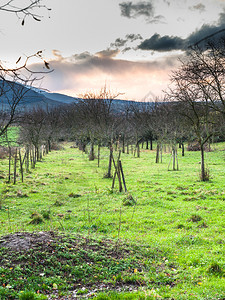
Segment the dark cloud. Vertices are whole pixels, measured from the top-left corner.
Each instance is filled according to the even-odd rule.
[[[143,39],[141,35],[139,34],[127,34],[126,37],[126,39],[132,42],[139,39]]]
[[[141,16],[145,17],[148,22],[151,23],[157,23],[161,22],[164,18],[164,17],[160,15],[158,16],[154,16],[154,7],[151,1],[140,1],[136,3],[134,3],[131,1],[127,2],[123,2],[119,4],[121,12],[121,15],[128,18],[136,18]]]
[[[139,34],[127,34],[124,39],[120,38],[117,38],[114,42],[110,44],[110,47],[115,48],[113,47],[118,48],[124,47],[128,42],[132,42],[131,43],[137,40],[141,40],[143,39],[141,35]],[[128,48],[127,46],[126,48]],[[123,50],[124,52],[124,49]]]
[[[127,44],[127,39],[117,38],[114,43],[111,43],[110,46],[113,47],[119,48],[125,46],[126,42]]]
[[[185,51],[191,46],[197,44],[204,46],[204,42],[210,38],[214,38],[218,39],[222,36],[225,36],[225,13],[221,13],[217,25],[213,25],[205,24],[199,29],[192,33],[185,39],[175,36],[167,36],[169,35],[161,36],[156,33],[151,37],[141,42],[137,48],[143,50],[149,50],[161,52],[171,51],[176,50],[180,50]]]
[[[184,40],[178,37],[168,36],[167,35],[162,37],[158,34],[154,34],[150,39],[147,39],[142,42],[138,47],[139,49],[144,50],[151,50],[155,51],[164,52],[168,51],[177,50],[183,48],[184,44]]]
[[[121,15],[130,18],[134,18],[140,16],[144,16],[151,17],[154,15],[154,11],[153,6],[151,2],[139,2],[136,4],[131,3],[133,2],[124,2],[120,4],[119,5],[121,9]]]
[[[190,10],[195,11],[199,11],[200,13],[205,11],[206,8],[204,4],[200,3],[199,4],[189,7]]]

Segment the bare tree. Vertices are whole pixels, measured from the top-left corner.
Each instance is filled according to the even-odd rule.
[[[208,41],[205,48],[201,48],[198,46],[192,47],[189,53],[188,58],[188,63],[185,71],[190,73],[189,75],[191,80],[198,88],[199,93],[204,101],[208,101],[207,105],[217,111],[221,113],[225,116],[225,37],[218,40],[212,40]]]
[[[214,131],[216,121],[214,115],[211,103],[215,104],[213,98],[210,100],[206,91],[210,88],[211,82],[207,83],[206,76],[204,79],[204,67],[202,69],[198,59],[200,52],[198,54],[195,50],[191,55],[188,56],[187,61],[184,61],[179,69],[172,74],[172,87],[167,95],[170,100],[176,101],[179,113],[186,118],[187,126],[193,129],[195,136],[200,148],[201,154],[201,180],[204,181],[208,180],[208,174],[205,165],[205,158],[204,156],[205,146],[211,137]]]
[[[98,93],[88,92],[88,93],[81,95],[82,99],[79,103],[76,104],[76,108],[80,119],[80,124],[82,128],[86,130],[86,139],[88,138],[91,145],[89,157],[89,160],[93,160],[95,156],[94,151],[94,144],[98,144],[98,164],[99,166],[100,148],[101,144],[108,146],[110,150],[108,171],[106,177],[111,177],[112,153],[113,148],[112,144],[116,129],[118,125],[118,118],[116,118],[112,110],[112,103],[114,99],[118,97],[121,93],[114,93],[108,89],[105,85]]]
[[[45,142],[46,138],[46,119],[47,115],[45,111],[38,107],[23,113],[21,117],[20,128],[20,141],[22,141],[25,145],[34,147],[34,160],[36,161],[40,160],[41,157],[40,148]]]
[[[9,67],[4,63],[0,59],[0,129],[0,136],[4,134],[7,131],[8,127],[16,121],[16,114],[18,106],[21,102],[28,91],[29,90],[23,86],[31,86],[40,74],[41,73],[46,73],[46,71],[39,72],[35,72],[29,68],[29,64],[30,60],[34,58],[41,59],[46,67],[47,71],[50,69],[48,62],[45,61],[42,55],[42,51],[38,51],[38,52],[34,54],[29,56],[19,57],[16,63],[16,67]],[[0,12],[12,13],[16,15],[19,19],[22,19],[22,25],[24,25],[25,19],[28,17],[32,17],[36,21],[40,21],[43,16],[37,12],[43,10],[50,10],[47,6],[43,4],[43,0],[28,0],[24,2],[17,0],[0,0]]]

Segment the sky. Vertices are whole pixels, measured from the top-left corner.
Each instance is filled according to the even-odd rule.
[[[203,38],[225,28],[225,0],[128,0],[42,0],[42,4],[51,9],[38,8],[34,11],[41,21],[36,21],[31,17],[27,16],[23,25],[21,25],[23,16],[0,11],[0,34],[1,40],[0,59],[7,65],[13,65],[21,55],[28,56],[42,49],[44,57],[48,62],[52,72],[46,75],[38,84],[41,88],[77,97],[87,92],[98,92],[105,85],[114,93],[121,93],[119,98],[140,101],[155,100],[156,97],[161,98],[170,81],[171,72],[179,67],[179,59],[185,55],[187,48]],[[36,71],[44,69],[41,61],[32,61],[32,69]],[[22,3],[27,3],[31,0],[13,0]],[[0,0],[0,4],[7,1]]]

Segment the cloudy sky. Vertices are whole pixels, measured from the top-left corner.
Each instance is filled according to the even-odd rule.
[[[124,93],[120,98],[138,100],[147,100],[162,96],[162,90],[166,89],[171,71],[177,68],[179,63],[178,58],[185,54],[187,47],[207,36],[225,28],[225,0],[129,0],[42,0],[42,4],[46,5],[51,11],[41,8],[34,12],[43,17],[39,22],[27,16],[23,27],[21,23],[23,17],[0,11],[1,60],[9,64],[15,63],[21,54],[30,55],[38,51],[42,50],[51,67],[55,71],[45,76],[40,86],[53,92],[58,92],[70,95],[77,96],[88,91],[98,91],[106,84],[112,91]],[[32,67],[36,70],[42,69],[42,66],[37,63]],[[29,2],[29,0],[15,0],[21,2]],[[0,4],[7,1],[0,0]]]

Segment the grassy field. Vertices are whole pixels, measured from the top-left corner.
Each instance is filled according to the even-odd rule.
[[[100,168],[97,167],[97,160],[90,162],[85,154],[65,143],[62,150],[52,151],[25,177],[24,183],[20,183],[20,176],[16,185],[6,183],[7,173],[7,160],[1,160],[0,175],[5,178],[0,181],[1,196],[0,223],[0,234],[4,242],[3,236],[17,232],[50,232],[51,236],[35,244],[33,248],[12,250],[6,247],[0,248],[0,299],[47,299],[44,295],[51,295],[51,299],[69,299],[72,295],[105,299],[225,299],[225,221],[224,217],[225,185],[224,163],[225,159],[224,144],[214,145],[214,151],[206,153],[206,159],[211,177],[210,181],[204,182],[199,181],[200,165],[200,152],[186,152],[184,158],[179,154],[179,171],[167,171],[171,153],[163,153],[163,163],[155,164],[155,151],[142,150],[140,159],[128,154],[121,155],[128,193],[118,193],[118,185],[111,191],[112,179],[102,178],[107,171],[108,149],[102,150]],[[36,239],[31,234],[30,239]]]

